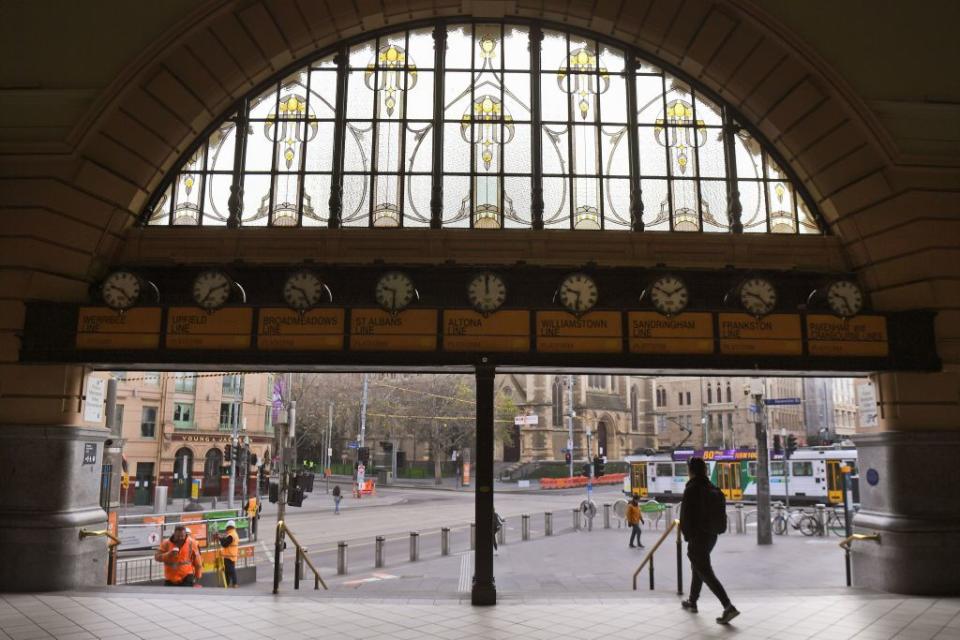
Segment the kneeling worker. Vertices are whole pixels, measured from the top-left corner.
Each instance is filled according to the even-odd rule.
[[[226,524],[226,530],[224,534],[219,537],[219,542],[222,548],[221,552],[223,560],[225,577],[228,588],[237,588],[238,584],[236,566],[239,556],[239,536],[237,532],[234,520],[229,520]]]
[[[187,534],[185,527],[178,525],[169,539],[162,541],[154,557],[156,561],[164,563],[165,582],[166,586],[189,586],[200,587],[199,581],[202,575],[202,560],[196,544],[191,541]]]

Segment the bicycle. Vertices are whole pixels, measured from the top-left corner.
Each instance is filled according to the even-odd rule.
[[[817,516],[808,514],[801,519],[799,524],[801,532],[807,536],[824,535],[825,530],[839,537],[845,536],[846,528],[845,521],[843,515],[842,510],[837,508],[825,509],[824,522],[822,526],[820,520]]]
[[[772,520],[773,531],[778,535],[784,535],[787,531],[788,526],[795,530],[799,530],[801,522],[806,515],[801,509],[789,511],[781,511],[774,516]]]

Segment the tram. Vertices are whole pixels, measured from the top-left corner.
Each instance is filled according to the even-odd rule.
[[[665,501],[680,501],[688,477],[687,460],[695,456],[704,458],[711,481],[723,491],[729,502],[756,499],[757,454],[755,449],[738,449],[728,450],[707,448],[701,450],[685,449],[627,456],[630,469],[624,488],[625,493]],[[841,466],[851,466],[851,476],[856,474],[857,450],[851,447],[809,447],[796,449],[788,462],[781,455],[770,451],[770,491],[772,500],[784,500],[789,489],[790,504],[840,504],[843,500],[843,484]]]

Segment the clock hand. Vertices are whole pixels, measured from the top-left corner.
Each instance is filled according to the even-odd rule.
[[[126,291],[112,284],[108,284],[109,288],[119,293],[123,297],[124,301],[130,301],[130,297]]]
[[[305,302],[309,302],[309,296],[308,296],[306,291],[302,288],[291,284],[291,288],[299,292],[304,301]]]
[[[203,299],[203,303],[209,300],[213,293],[221,289],[228,287],[228,283],[223,283],[223,284],[210,288],[207,293]]]
[[[767,300],[760,296],[751,292],[745,292],[745,295],[753,298],[759,301],[764,305],[766,306],[770,304]]]
[[[395,308],[397,307],[396,296],[397,293],[396,289],[391,289],[392,295],[392,307]]]
[[[489,295],[490,288],[489,285],[489,275],[485,275],[484,278],[485,293]]]

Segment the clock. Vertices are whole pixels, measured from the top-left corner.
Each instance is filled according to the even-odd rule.
[[[117,311],[125,311],[133,307],[140,297],[142,285],[139,276],[127,270],[118,270],[109,274],[102,282],[100,288],[101,297],[108,307]]]
[[[326,292],[329,301],[333,299],[329,289],[316,274],[308,270],[301,270],[289,275],[283,286],[283,296],[286,303],[293,309],[302,312],[319,304]]]
[[[413,282],[407,274],[399,271],[391,271],[382,275],[376,283],[375,292],[375,298],[377,302],[384,310],[394,313],[398,312],[408,307],[415,297],[419,297]]]
[[[689,294],[687,286],[683,280],[677,276],[671,275],[663,275],[648,286],[644,293],[649,295],[650,300],[655,309],[664,316],[671,316],[679,314],[687,307],[689,300]]]
[[[227,274],[219,270],[207,270],[198,274],[194,280],[192,291],[192,296],[195,303],[202,308],[211,311],[218,309],[225,305],[229,299],[234,282]]]
[[[864,298],[863,291],[857,283],[851,280],[837,280],[828,285],[826,292],[826,301],[831,311],[837,316],[843,318],[853,317],[862,311],[864,304]]]
[[[576,315],[585,313],[595,306],[598,300],[598,288],[594,280],[586,274],[581,272],[569,274],[562,282],[559,291],[559,302],[568,310]]]
[[[757,276],[746,279],[740,284],[738,292],[738,299],[743,309],[750,314],[758,318],[767,315],[775,308],[777,301],[777,291],[772,282],[766,278]]]
[[[477,312],[484,314],[492,313],[501,307],[506,300],[507,288],[503,278],[495,273],[487,271],[478,274],[470,280],[467,289],[468,300]]]

